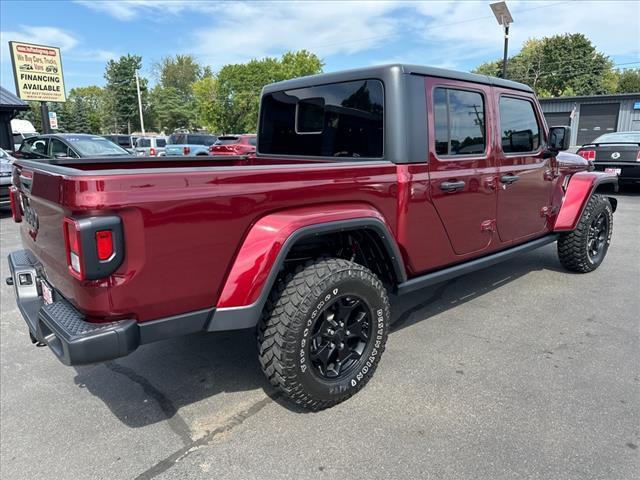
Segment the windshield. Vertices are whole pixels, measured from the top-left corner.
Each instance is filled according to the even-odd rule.
[[[621,142],[625,142],[640,143],[640,131],[638,132],[622,132],[610,133],[602,135],[595,139],[592,143],[604,143]]]
[[[2,149],[0,149],[0,163],[11,163],[12,159],[12,158],[7,152]]]
[[[95,156],[129,156],[128,152],[114,143],[102,137],[96,137],[66,137],[65,140],[69,142],[81,155],[86,157]]]

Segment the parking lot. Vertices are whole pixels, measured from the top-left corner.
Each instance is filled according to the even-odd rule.
[[[562,270],[553,244],[511,261],[410,295],[393,303],[394,327],[379,369],[368,386],[351,400],[318,414],[299,411],[274,396],[259,367],[252,333],[195,335],[144,346],[129,357],[104,364],[79,368],[64,367],[47,348],[32,347],[10,287],[1,282],[1,365],[2,479],[58,478],[93,479],[206,478],[229,479],[280,478],[428,478],[467,479],[471,478],[632,479],[640,472],[640,263],[638,252],[640,233],[640,196],[637,191],[620,194],[612,244],[604,264],[593,274],[577,275]],[[2,278],[8,276],[5,254],[19,247],[18,228],[6,213],[1,214]]]

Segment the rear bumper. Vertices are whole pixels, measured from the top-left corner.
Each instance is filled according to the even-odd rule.
[[[621,171],[618,177],[621,182],[629,181],[634,182],[640,181],[640,163],[622,162],[595,162],[594,165],[596,171],[605,171],[606,168],[611,168],[620,169]]]
[[[131,318],[107,323],[86,322],[86,317],[56,291],[53,289],[53,303],[45,305],[42,294],[43,270],[41,265],[27,249],[10,253],[8,259],[11,275],[6,281],[13,284],[18,307],[29,329],[32,341],[47,344],[59,360],[66,365],[78,365],[96,363],[126,356],[135,350],[139,345],[199,331],[206,331],[213,315],[214,308],[142,323],[138,323]]]

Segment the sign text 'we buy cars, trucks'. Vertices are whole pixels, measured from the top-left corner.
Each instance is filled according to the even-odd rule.
[[[65,102],[66,98],[62,68],[60,48],[54,47],[11,41],[9,43],[16,87],[16,92],[21,99],[32,101],[57,102]]]

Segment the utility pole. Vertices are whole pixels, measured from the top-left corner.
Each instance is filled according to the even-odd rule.
[[[138,100],[139,114],[141,127],[142,135],[145,136],[145,131],[143,115],[142,104],[140,86],[138,72],[136,69],[135,75],[137,91]]]

